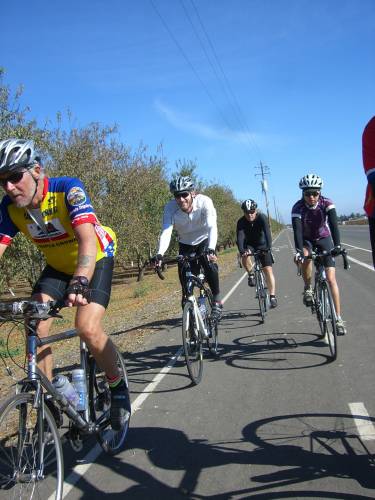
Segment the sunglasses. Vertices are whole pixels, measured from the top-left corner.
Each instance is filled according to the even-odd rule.
[[[177,200],[177,198],[182,198],[186,199],[189,196],[190,192],[180,192],[182,193],[178,193],[174,194],[174,196]]]
[[[22,180],[23,176],[26,171],[17,171],[19,172],[15,172],[6,178],[4,179],[0,179],[0,183],[4,188],[9,181],[12,184],[16,184]]]
[[[320,192],[318,191],[304,191],[304,196],[310,197],[308,196],[313,196],[315,197],[320,195]]]
[[[256,210],[251,210],[244,213],[248,214],[252,214],[256,213]]]

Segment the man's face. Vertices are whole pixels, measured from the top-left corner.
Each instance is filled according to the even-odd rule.
[[[192,210],[193,200],[193,193],[191,192],[185,191],[187,192],[182,192],[174,195],[176,201],[178,205],[181,210],[188,213]]]
[[[29,206],[34,196],[36,184],[29,170],[22,169],[11,173],[0,174],[0,184],[13,203],[19,208],[21,208]],[[39,178],[39,167],[35,167],[35,178]]]
[[[255,210],[251,210],[253,211],[245,212],[245,217],[249,222],[253,222],[255,219],[257,215],[257,211]]]

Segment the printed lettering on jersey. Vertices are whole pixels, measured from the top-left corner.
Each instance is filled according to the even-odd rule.
[[[70,214],[71,216],[76,213],[82,210],[89,208],[93,209],[92,205],[90,204],[83,204],[85,205],[80,205],[80,206],[75,208],[70,211]]]
[[[27,228],[34,241],[43,242],[43,240],[49,241],[54,240],[59,240],[67,237],[68,234],[59,219],[53,219],[45,223],[44,229],[35,223],[27,224]]]
[[[75,206],[79,206],[83,205],[86,201],[86,195],[84,191],[81,187],[72,187],[69,191],[67,195],[67,200],[70,205]]]

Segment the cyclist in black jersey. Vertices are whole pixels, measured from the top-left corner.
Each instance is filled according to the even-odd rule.
[[[270,295],[270,304],[272,308],[277,307],[277,299],[275,295],[275,280],[272,268],[273,260],[271,251],[272,245],[272,238],[268,221],[265,215],[260,212],[257,207],[257,203],[251,199],[247,199],[242,203],[241,207],[244,212],[244,216],[237,221],[237,244],[241,257],[243,267],[248,271],[248,282],[249,286],[255,286],[255,277],[252,271],[253,267],[253,263],[250,254],[254,251],[264,250],[264,254],[260,256],[262,266]]]

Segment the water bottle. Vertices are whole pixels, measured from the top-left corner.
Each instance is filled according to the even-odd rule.
[[[59,393],[65,396],[69,403],[71,403],[76,408],[79,400],[77,392],[66,376],[62,375],[56,375],[52,380],[52,384]]]
[[[84,369],[76,369],[72,371],[72,383],[78,395],[78,402],[76,408],[78,411],[82,411],[86,410],[88,401],[87,394],[87,387],[86,382],[85,373]]]
[[[207,310],[206,307],[206,300],[204,296],[199,296],[198,299],[198,305],[203,321],[206,317]]]

